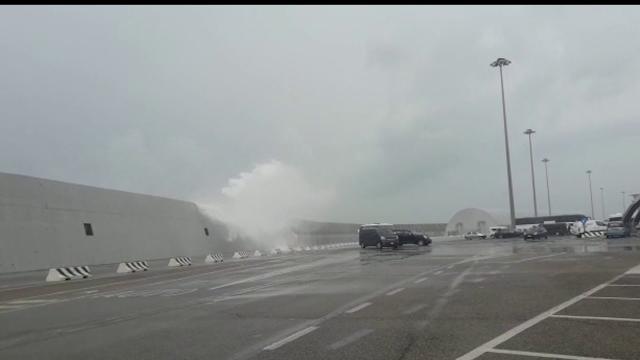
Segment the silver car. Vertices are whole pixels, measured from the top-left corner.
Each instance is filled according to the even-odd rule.
[[[469,232],[465,234],[464,237],[466,240],[481,239],[486,239],[487,237],[486,235],[479,232]]]

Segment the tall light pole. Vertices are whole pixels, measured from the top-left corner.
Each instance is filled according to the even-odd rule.
[[[490,64],[490,66],[495,67],[499,67],[500,73],[501,94],[502,100],[503,119],[504,127],[505,146],[506,156],[507,169],[508,183],[509,194],[510,216],[510,229],[513,231],[515,228],[515,215],[512,180],[510,161],[509,147],[507,126],[506,109],[504,92],[503,75],[503,66],[508,66],[511,62],[504,58],[498,58],[497,60]]]
[[[533,194],[534,216],[536,217],[538,216],[537,209],[537,201],[535,183],[534,167],[533,163],[532,148],[532,144],[531,135],[535,133],[535,131],[531,129],[527,129],[524,133],[524,134],[528,135],[529,140],[530,156],[531,175],[532,183]]]
[[[626,192],[624,191],[620,192],[622,193],[622,212],[623,214],[626,209],[625,196]]]
[[[604,194],[604,188],[602,187],[600,187],[601,193],[601,198],[602,214],[602,218],[603,220],[606,219],[605,214]]]
[[[549,216],[553,215],[551,213],[550,194],[549,185],[548,168],[547,165],[550,160],[547,158],[545,158],[541,160],[544,163],[545,167],[546,182],[548,199],[548,214]]]
[[[591,170],[587,170],[586,172],[588,176],[589,187],[590,195],[591,207],[591,211],[592,219],[595,219],[593,201],[592,186],[591,179],[591,175],[592,171]]]

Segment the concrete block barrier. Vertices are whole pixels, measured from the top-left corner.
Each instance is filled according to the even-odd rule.
[[[593,231],[589,232],[585,232],[578,235],[578,237],[583,238],[588,238],[601,237],[605,236],[605,232],[603,231]]]
[[[311,248],[308,246],[307,246],[303,249],[306,251],[311,251]]]
[[[247,258],[250,256],[250,252],[246,251],[238,251],[236,252],[235,252],[232,258],[235,259],[242,259]]]
[[[253,254],[254,257],[258,257],[262,256],[262,253],[258,250],[256,250]]]
[[[150,268],[147,261],[134,261],[132,262],[124,262],[119,264],[116,271],[118,273],[126,273],[142,271],[146,271]]]
[[[172,267],[187,266],[191,266],[192,264],[192,259],[189,257],[174,257],[169,260],[168,266]]]
[[[79,266],[75,267],[71,267],[53,268],[50,269],[46,278],[47,282],[77,279],[80,278],[87,278],[92,276],[90,270],[88,266]]]
[[[224,261],[223,256],[221,253],[215,253],[213,254],[208,254],[206,258],[205,259],[205,263],[216,263],[220,262],[220,263]]]

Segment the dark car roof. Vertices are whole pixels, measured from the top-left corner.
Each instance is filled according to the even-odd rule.
[[[536,225],[532,226],[526,229],[526,231],[533,231],[542,229],[546,230],[546,228],[544,226],[540,225]]]

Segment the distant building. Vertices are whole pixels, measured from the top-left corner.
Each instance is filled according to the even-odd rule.
[[[461,235],[471,231],[477,231],[486,234],[489,232],[490,227],[505,225],[509,223],[508,219],[502,214],[491,213],[485,210],[474,208],[468,208],[459,211],[453,215],[447,224],[446,229],[446,235]]]
[[[446,235],[461,235],[471,231],[476,231],[484,234],[488,234],[491,227],[502,226],[508,226],[510,221],[508,215],[475,208],[468,208],[459,211],[450,219],[446,227]],[[516,229],[521,230],[537,224],[544,224],[551,233],[568,234],[568,224],[573,223],[587,217],[582,214],[568,214],[562,215],[516,218]]]

